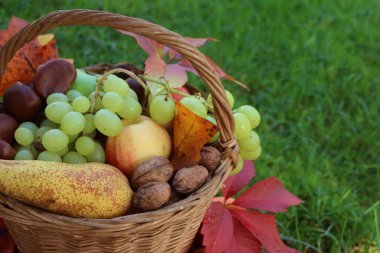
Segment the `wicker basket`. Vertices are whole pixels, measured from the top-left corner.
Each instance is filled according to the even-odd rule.
[[[0,194],[0,216],[5,222],[20,251],[24,253],[31,252],[134,252],[187,252],[191,246],[204,214],[212,199],[228,175],[233,166],[237,161],[237,146],[233,130],[234,126],[232,114],[222,85],[218,77],[203,56],[197,49],[187,43],[181,36],[162,27],[143,20],[101,11],[87,10],[70,10],[53,12],[31,23],[12,37],[0,50],[0,79],[4,72],[7,64],[18,50],[25,44],[39,35],[59,26],[84,25],[107,27],[132,32],[147,37],[176,50],[189,60],[207,85],[213,97],[215,112],[221,135],[222,161],[212,177],[202,188],[185,199],[157,211],[130,215],[111,219],[83,219],[66,217],[31,207],[4,195]]]

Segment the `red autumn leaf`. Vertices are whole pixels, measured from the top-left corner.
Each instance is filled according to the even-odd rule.
[[[278,179],[274,177],[272,177],[265,180],[258,182],[249,189],[243,193],[235,200],[234,204],[242,207],[249,208],[264,210],[272,212],[286,212],[288,207],[302,203],[302,201],[292,194],[286,190]]]
[[[276,224],[276,220],[274,214],[265,214],[258,212],[250,211],[244,211],[232,210],[232,216],[239,220],[244,227],[257,239],[268,252],[273,253],[296,253],[297,251],[286,246],[282,241],[279,236]]]
[[[242,169],[241,172],[233,176],[228,177],[226,181],[224,183],[221,190],[221,191],[226,200],[227,199],[233,196],[241,190],[252,180],[255,175],[255,171],[253,162],[246,160],[248,161],[244,161],[244,164]]]
[[[44,63],[51,59],[58,58],[58,52],[54,36],[46,37],[46,34],[45,37],[38,39],[34,39],[21,48],[15,55],[12,60],[8,63],[7,68],[3,76],[0,87],[0,96],[11,85],[19,81],[25,84],[31,82],[34,78],[35,70],[39,65]],[[0,30],[0,47],[3,46],[10,37],[28,24],[28,23],[20,19],[13,17],[9,22],[7,30]]]
[[[14,248],[13,240],[12,239],[2,219],[0,219],[0,252],[3,253],[12,253]]]
[[[240,253],[244,253],[261,252],[261,243],[242,225],[240,221],[233,216],[232,215],[233,223],[233,228],[234,232],[233,233],[234,235],[231,243],[229,248],[228,248],[227,252]]]
[[[227,74],[217,65],[206,55],[203,55],[219,77],[230,81],[244,88],[248,89],[248,87],[244,84],[238,81],[234,78],[231,76]],[[178,62],[178,64],[185,68],[188,72],[191,72],[198,76],[200,76],[199,75],[195,69],[193,67],[188,60],[184,59],[182,59],[182,60]]]
[[[138,44],[144,51],[150,55],[154,54],[158,52],[159,54],[164,50],[164,46],[153,40],[136,34],[135,33],[119,30],[120,33],[130,36],[136,39],[136,40]]]
[[[196,115],[179,102],[176,102],[176,114],[174,118],[173,150],[171,162],[176,169],[193,165],[200,160],[200,152],[202,147],[211,140],[218,130],[216,125],[205,119]]]
[[[227,179],[222,189],[223,197],[218,197],[214,198],[212,206],[208,211],[205,217],[202,227],[203,240],[205,240],[206,252],[217,252],[209,250],[210,241],[215,240],[215,244],[221,243],[223,246],[226,243],[222,237],[215,238],[215,234],[221,233],[218,226],[212,223],[207,223],[207,217],[218,217],[218,224],[233,223],[233,237],[229,245],[226,249],[218,251],[225,253],[245,253],[256,252],[260,253],[263,247],[270,253],[292,253],[298,252],[286,246],[281,240],[277,228],[274,214],[265,214],[247,209],[253,206],[258,209],[263,210],[276,211],[285,209],[290,206],[299,204],[301,201],[293,195],[284,189],[277,179],[271,178],[258,182],[250,189],[240,195],[236,200],[232,197],[247,186],[255,175],[253,162],[249,161],[245,161],[242,171],[238,174]],[[226,215],[220,210],[223,206],[225,212],[229,212],[231,215]],[[221,218],[230,219],[231,216],[231,221],[220,221]],[[207,226],[207,230],[203,230],[203,226]],[[214,229],[209,227],[214,226]]]
[[[166,68],[166,69],[165,73],[163,77],[174,87],[182,86],[187,82],[188,78],[186,71],[186,70],[179,65],[175,64],[168,64]]]
[[[195,47],[200,47],[207,43],[209,41],[218,41],[217,39],[213,38],[197,38],[185,37],[185,40],[190,44]]]
[[[229,211],[225,209],[223,204],[219,202],[213,202],[210,206],[206,213],[203,221],[203,225],[201,230],[201,234],[208,236],[204,237],[203,244],[206,248],[205,253],[217,253],[224,252],[229,246],[231,242],[233,235],[233,226],[232,217]]]
[[[161,77],[165,74],[166,70],[166,64],[163,60],[159,55],[158,53],[154,53],[149,56],[145,62],[145,74],[156,77]]]
[[[196,71],[186,59],[182,59],[182,55],[181,55],[175,50],[158,43],[155,41],[133,33],[119,30],[123,34],[131,36],[135,38],[138,44],[143,50],[149,54],[149,58],[148,59],[155,55],[154,57],[159,56],[163,62],[166,55],[168,56],[169,61],[180,60],[176,63],[170,65],[177,65],[176,69],[169,70],[167,71],[171,73],[170,76],[182,76],[181,81],[184,80],[183,76],[185,71],[194,73],[194,74],[198,75]],[[204,55],[206,59],[214,69],[218,76],[233,82],[247,89],[248,89],[245,85],[235,79],[231,76],[227,74],[208,57],[209,56]],[[202,46],[209,41],[218,41],[213,38],[195,38],[185,37],[186,41],[195,47],[199,47]],[[152,70],[158,67],[154,65],[157,60],[146,60],[145,65],[149,70],[144,72],[146,73],[150,72],[154,74],[148,74],[154,77],[162,78],[161,72],[151,72],[151,68]],[[160,61],[160,69],[162,68]]]

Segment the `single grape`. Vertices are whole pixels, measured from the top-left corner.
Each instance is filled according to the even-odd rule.
[[[213,137],[210,141],[209,143],[215,143],[220,137],[220,132],[218,131]],[[216,119],[209,115],[207,115],[206,119],[212,123],[216,125],[217,125]]]
[[[77,112],[69,112],[62,118],[61,123],[61,129],[68,135],[73,135],[78,134],[84,129],[85,123],[85,119],[83,115],[81,113]]]
[[[206,118],[207,114],[207,108],[203,105],[201,101],[193,96],[189,96],[191,97],[186,97],[181,100],[180,103],[181,103],[191,111],[197,115],[203,118]]]
[[[60,155],[56,153],[48,151],[44,151],[42,152],[38,155],[37,160],[48,161],[62,162],[62,159]]]
[[[127,98],[132,98],[136,100],[137,101],[138,101],[138,97],[136,93],[133,89],[129,89],[127,96]]]
[[[164,125],[168,123],[174,118],[175,112],[175,102],[171,99],[169,98],[165,95],[159,95],[154,98],[150,104],[149,109],[150,115],[153,120],[162,125]]]
[[[94,132],[94,131],[96,128],[94,124],[94,117],[96,117],[92,114],[88,114],[84,115],[85,120],[85,124],[83,129],[83,133],[86,134],[90,134],[88,133]]]
[[[234,104],[234,98],[232,94],[227,90],[225,90],[228,101],[231,109],[233,108]],[[207,98],[207,103],[212,104],[212,96],[210,93]]]
[[[76,98],[75,98],[73,102],[72,101],[72,106],[75,111],[83,113],[87,112],[90,108],[91,104],[90,100],[86,97],[84,96],[80,96]]]
[[[58,152],[62,150],[68,145],[69,141],[69,137],[62,130],[56,129],[53,129],[46,131],[42,138],[42,143],[45,148],[49,151],[54,152]]]
[[[32,131],[33,134],[35,134],[36,130],[37,132],[38,127],[35,123],[31,122],[24,122],[20,124],[19,127],[23,127],[27,128]]]
[[[244,139],[248,137],[251,131],[251,126],[249,120],[244,114],[237,112],[238,113],[234,113],[235,127],[235,133],[238,140],[240,140]]]
[[[59,101],[63,102],[67,102],[69,101],[67,96],[65,94],[61,93],[53,93],[49,95],[46,100],[47,104],[51,104],[51,103]]]
[[[58,124],[53,122],[48,119],[46,119],[42,121],[40,125],[40,127],[45,127],[54,128],[58,128],[59,126]]]
[[[103,83],[104,91],[107,92],[114,92],[119,94],[120,96],[125,97],[128,93],[130,89],[126,81],[120,78],[115,75],[108,75],[104,82]]]
[[[29,129],[25,127],[18,127],[15,132],[14,135],[16,142],[23,146],[27,146],[31,144],[33,142],[34,136],[33,132]]]
[[[82,136],[78,138],[75,143],[75,148],[78,153],[82,155],[90,155],[95,149],[95,142],[90,138],[86,136]]]
[[[19,150],[16,154],[14,158],[14,160],[33,160],[33,155],[31,151],[27,149],[22,149],[20,150]]]
[[[246,160],[256,160],[261,155],[262,149],[260,145],[255,151],[241,151],[241,156]]]
[[[61,157],[68,153],[69,149],[69,148],[67,145],[65,148],[57,152]]]
[[[260,139],[257,133],[253,130],[252,130],[247,138],[243,139],[238,141],[239,146],[241,151],[247,152],[251,152],[257,150],[257,149],[260,145]]]
[[[155,96],[153,95],[151,94],[153,93],[149,93],[148,98],[148,105],[150,105]]]
[[[121,110],[117,112],[118,115],[125,119],[133,119],[137,117],[141,114],[142,110],[142,108],[138,101],[132,98],[128,97],[124,99],[123,104]]]
[[[55,123],[60,123],[62,119],[65,114],[72,111],[72,108],[70,104],[66,102],[59,101],[49,104],[45,109],[45,114],[47,118],[51,121]]]
[[[118,94],[119,93],[113,92],[106,92],[103,97],[102,99],[102,103],[103,107],[113,112],[117,112],[121,110],[123,105],[123,97]]]
[[[74,164],[78,164],[85,163],[87,162],[85,158],[77,152],[73,151],[69,151],[63,158],[63,162],[65,163]]]
[[[105,109],[102,109],[97,112],[96,113],[94,119],[94,123],[97,129],[103,134],[110,137],[118,135],[121,132],[122,128],[122,124],[120,119],[116,114],[109,110]]]
[[[99,110],[103,108],[102,101],[102,97],[104,94],[104,92],[99,92],[97,97],[96,98],[95,106],[95,110]],[[95,92],[93,92],[87,97],[90,99],[91,103],[92,106],[94,99],[95,101]]]
[[[85,156],[86,160],[89,162],[93,162],[104,163],[105,161],[105,153],[104,149],[101,144],[100,144],[97,142],[95,142],[95,148],[94,152],[93,152],[89,155]]]
[[[239,107],[237,111],[244,114],[250,121],[252,129],[256,128],[259,124],[261,119],[259,112],[252,106],[248,105],[244,105],[240,107]]]
[[[72,89],[68,91],[67,91],[66,95],[68,99],[69,103],[70,102],[74,101],[75,98],[81,96],[83,96],[81,92],[80,92],[76,90]]]
[[[232,176],[237,174],[241,172],[242,169],[244,164],[244,160],[240,154],[239,156],[239,160],[237,166],[230,172],[229,176]]]
[[[88,96],[92,93],[91,92],[95,91],[96,85],[96,76],[92,75],[90,75],[81,70],[76,69],[77,74],[76,79],[71,88],[71,89],[79,91],[83,96]]]
[[[150,92],[148,96],[148,105],[150,105],[153,100],[156,96],[163,95],[168,95],[167,91],[161,86],[157,87],[152,86],[155,88],[150,89]]]

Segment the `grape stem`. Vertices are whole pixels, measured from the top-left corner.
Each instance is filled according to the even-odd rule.
[[[171,94],[176,94],[185,97],[191,97],[192,95],[185,93],[184,93],[179,90],[172,88],[168,83],[165,78],[160,78],[165,80],[163,81],[157,80],[148,76],[144,75],[140,75],[140,77],[141,77],[146,81],[152,82],[160,85],[164,87],[168,93],[168,95],[172,100]],[[206,107],[212,111],[213,111],[213,105],[207,102],[202,102]],[[197,94],[196,95],[201,97],[201,95]],[[160,92],[159,93],[160,95]]]
[[[176,94],[185,97],[191,97],[192,95],[185,93],[171,87],[165,79],[163,78],[165,81],[160,81],[145,75],[141,75],[140,78],[141,76],[144,80],[158,84],[162,86],[167,90],[169,95],[172,94]],[[202,103],[207,107],[213,111],[213,105],[207,102]]]
[[[116,73],[124,73],[130,76],[130,77],[134,79],[144,88],[144,93],[146,97],[149,94],[149,90],[145,83],[136,75],[131,71],[125,69],[119,68],[115,68],[117,69],[113,69],[105,73],[99,78],[97,79],[95,93],[95,97],[92,103],[90,111],[92,114],[94,111],[97,98],[99,95],[99,88],[100,86],[105,80],[109,75]]]
[[[155,78],[150,78],[150,77],[145,75],[141,75],[141,76],[144,80],[158,84],[164,87],[168,92],[169,93],[176,94],[185,97],[189,97],[192,95],[187,94],[173,88],[166,82],[154,79]]]

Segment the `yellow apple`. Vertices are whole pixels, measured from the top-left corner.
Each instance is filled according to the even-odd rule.
[[[116,167],[124,173],[130,179],[135,168],[144,161],[152,157],[157,156],[169,157],[171,150],[171,139],[166,129],[148,117],[142,115],[133,120],[122,120],[123,128],[120,134],[114,137],[108,137],[106,145],[106,159],[107,163]]]

